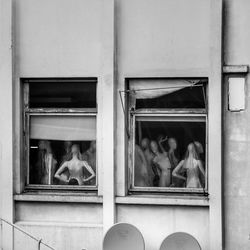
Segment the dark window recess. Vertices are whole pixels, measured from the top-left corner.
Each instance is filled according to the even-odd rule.
[[[159,97],[146,99],[136,99],[136,109],[158,109],[162,108],[171,109],[187,109],[185,108],[192,109],[204,109],[206,106],[205,95],[206,97],[206,87],[204,83],[203,84],[199,83],[199,84],[189,87],[184,88],[169,94],[164,95]]]
[[[78,81],[80,82],[70,81],[62,81],[58,80],[53,82],[43,81],[36,81],[32,82],[29,86],[30,90],[29,89],[30,97],[29,95],[30,100],[29,105],[30,108],[96,108],[96,81],[92,80],[89,82],[84,81],[84,82]]]

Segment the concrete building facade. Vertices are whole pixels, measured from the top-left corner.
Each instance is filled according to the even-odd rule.
[[[250,2],[246,0],[78,0],[71,1],[66,0],[0,0],[0,108],[1,112],[0,139],[0,198],[1,204],[0,217],[37,236],[56,249],[75,250],[75,249],[102,250],[103,235],[114,223],[125,222],[133,224],[141,231],[145,241],[146,250],[157,250],[166,236],[176,232],[185,232],[195,237],[203,250],[230,250],[239,249],[246,250],[250,248],[250,233],[248,208],[250,207],[249,158],[248,147],[250,143],[248,121],[250,119],[248,66],[250,61],[250,49],[248,45],[250,34],[248,30]],[[206,140],[207,184],[205,193],[155,192],[136,192],[129,190],[128,157],[130,151],[127,135],[126,86],[129,81],[136,79],[207,79],[207,100]],[[29,189],[25,180],[27,168],[24,153],[25,144],[24,133],[23,82],[28,79],[90,79],[94,78],[97,82],[96,99],[98,110],[96,116],[97,174],[97,189],[91,192],[70,190]],[[2,222],[1,227],[1,245],[3,250],[36,249],[38,243]],[[230,110],[229,83],[232,78],[244,80],[244,108],[240,110]]]

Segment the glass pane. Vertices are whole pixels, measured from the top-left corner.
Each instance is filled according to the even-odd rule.
[[[32,108],[96,108],[96,81],[94,80],[89,82],[83,81],[84,82],[66,81],[55,80],[53,81],[40,81],[30,82],[29,86],[30,100],[29,106]]]
[[[136,119],[135,136],[134,163],[134,187],[145,187],[196,188],[205,188],[205,182],[206,128],[206,124],[205,117],[196,117],[192,118],[188,117],[176,118],[171,121],[171,117],[165,118],[157,118],[159,119],[140,118]]]
[[[177,79],[155,80],[146,80],[134,80],[130,81],[130,97],[134,96],[136,100],[135,105],[135,109],[157,109],[162,108],[169,109],[173,108],[180,109],[205,109],[206,89],[207,80],[187,80]]]
[[[96,138],[95,117],[85,117],[79,116],[75,117],[67,116],[30,116],[30,134],[29,167],[29,184],[50,185],[71,185],[92,186],[96,186]]]

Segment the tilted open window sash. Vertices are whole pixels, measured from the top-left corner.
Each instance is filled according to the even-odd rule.
[[[206,159],[207,149],[207,104],[206,91],[207,79],[202,79],[132,79],[128,81],[128,87],[126,91],[127,97],[128,118],[127,125],[129,133],[128,140],[129,149],[128,158],[128,184],[130,192],[165,192],[170,193],[174,192],[187,193],[199,193],[204,194],[207,190],[207,163]],[[189,179],[189,184],[179,181],[173,181],[172,173],[176,165],[170,169],[171,177],[167,177],[168,181],[161,181],[161,173],[164,169],[160,165],[164,160],[163,153],[170,159],[169,152],[169,143],[167,139],[159,147],[159,138],[165,138],[166,136],[171,140],[175,140],[177,144],[177,148],[176,152],[179,164],[184,158],[189,144],[193,143],[196,150],[199,150],[199,164],[203,166],[205,172],[203,176],[200,170],[196,170],[196,174],[199,179],[193,185]],[[161,157],[157,157],[150,147],[150,143],[156,142]],[[142,147],[146,140],[149,144],[146,149]],[[153,162],[148,168],[150,157]],[[187,180],[187,173],[181,173]],[[146,162],[147,166],[140,167]],[[142,154],[144,152],[144,160]]]

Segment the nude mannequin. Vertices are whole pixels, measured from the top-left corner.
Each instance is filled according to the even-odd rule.
[[[188,146],[186,154],[185,159],[180,162],[174,170],[172,174],[175,177],[182,179],[186,181],[186,187],[189,188],[202,188],[202,187],[199,176],[199,171],[204,176],[205,174],[202,162],[199,157],[198,151],[194,143],[190,143]],[[187,177],[188,178],[186,178],[178,173],[182,170],[186,171]]]
[[[72,156],[71,160],[64,162],[60,168],[59,168],[55,174],[55,178],[59,180],[62,180],[61,174],[65,171],[68,170],[69,172],[69,178],[67,181],[69,184],[73,178],[74,179],[77,180],[78,184],[78,185],[82,185],[86,182],[90,180],[95,177],[95,174],[93,170],[86,161],[82,161],[81,158],[80,150],[78,145],[74,144],[71,149]],[[83,169],[86,168],[91,175],[87,178],[84,178],[83,175]]]
[[[150,186],[149,182],[147,165],[147,161],[143,152],[139,145],[135,145],[134,160],[134,185],[138,187],[141,187]]]
[[[171,170],[173,171],[176,167],[178,165],[179,161],[178,157],[176,155],[176,151],[178,146],[177,142],[175,138],[172,137],[168,139],[168,147],[169,145],[168,155],[171,165]],[[184,185],[184,181],[181,179],[177,178],[173,176],[172,177],[172,182],[171,187],[183,187]]]
[[[153,162],[160,170],[160,176],[159,187],[169,187],[171,183],[171,166],[167,153],[164,151],[162,154],[159,150],[158,145],[156,141],[151,141],[150,146],[151,149],[155,156],[153,160]]]
[[[202,154],[204,154],[204,150],[202,144],[200,142],[196,141],[194,143],[197,149],[197,152],[200,159],[202,159]],[[205,187],[205,179],[206,179],[204,175],[200,174],[200,178],[202,187]],[[201,160],[203,164],[204,167],[204,162]]]
[[[64,151],[65,151],[60,164],[62,165],[65,162],[69,160],[70,160],[71,156],[71,152],[72,142],[70,141],[65,141],[64,144]],[[61,175],[61,181],[60,179],[59,184],[67,184],[67,180],[69,179],[69,173],[68,171],[64,171]]]
[[[83,154],[83,160],[86,160],[88,163],[92,168],[95,173],[96,173],[96,141],[91,141],[89,149]],[[89,183],[86,184],[90,185],[95,185],[96,183],[96,179],[94,178],[90,180]]]
[[[143,138],[141,142],[141,147],[144,153],[145,159],[146,157],[147,165],[148,175],[149,181],[149,185],[152,186],[153,186],[153,181],[156,175],[158,174],[153,163],[154,155],[150,149],[150,142],[148,138]]]
[[[57,161],[54,157],[52,151],[50,142],[48,141],[40,140],[38,146],[39,150],[43,152],[42,161],[41,168],[41,176],[40,183],[38,184],[46,185],[50,185],[54,184],[53,180],[56,167]]]
[[[173,169],[174,168],[178,165],[179,160],[176,155],[177,146],[177,142],[175,138],[169,138],[168,140],[168,144],[169,148],[168,155]]]
[[[70,141],[65,141],[64,143],[64,147],[65,153],[62,160],[64,163],[64,161],[68,161],[69,160],[71,156],[71,152],[72,142]]]

